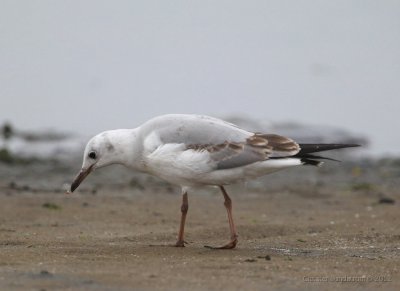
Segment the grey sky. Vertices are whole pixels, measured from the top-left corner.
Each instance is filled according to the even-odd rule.
[[[156,115],[167,113],[198,113],[221,116],[237,113],[273,121],[298,121],[303,123],[335,125],[366,134],[372,138],[374,147],[381,152],[400,152],[399,118],[400,100],[400,1],[294,1],[80,1],[2,1],[0,10],[0,122],[8,120],[22,128],[56,128],[84,133],[94,133],[110,128],[133,127]]]

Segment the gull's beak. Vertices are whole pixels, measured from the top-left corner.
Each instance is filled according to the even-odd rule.
[[[94,165],[91,165],[90,167],[86,169],[82,169],[75,178],[71,185],[70,192],[73,192],[81,183],[88,175],[92,172],[93,168]]]

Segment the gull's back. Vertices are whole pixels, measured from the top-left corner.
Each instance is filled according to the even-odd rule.
[[[144,139],[151,134],[157,134],[162,143],[182,143],[188,145],[194,145],[199,144],[203,145],[208,144],[220,144],[226,142],[241,142],[252,135],[253,133],[239,128],[232,124],[216,118],[202,115],[176,114],[167,114],[152,119],[140,126],[140,131]]]

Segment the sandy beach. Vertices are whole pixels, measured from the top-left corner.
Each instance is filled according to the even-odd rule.
[[[99,171],[87,180],[80,191],[67,196],[60,185],[73,177],[75,169],[58,164],[37,164],[22,166],[2,166],[0,205],[0,290],[212,290],[319,289],[330,290],[340,287],[370,290],[383,287],[387,290],[398,290],[400,286],[400,231],[398,177],[400,172],[397,163],[386,161],[378,163],[331,163],[320,169],[309,167],[272,174],[260,180],[243,185],[228,186],[234,205],[234,216],[239,234],[239,243],[236,250],[209,250],[204,245],[221,245],[228,241],[229,231],[222,196],[217,189],[205,188],[189,195],[189,211],[186,229],[187,246],[183,249],[168,246],[176,241],[180,214],[180,200],[179,189],[147,176],[139,176],[121,167],[116,167]]]
[[[46,1],[1,1],[0,13],[0,291],[97,291],[310,290],[400,290],[400,136],[397,130],[400,119],[400,1]],[[185,212],[180,185],[225,185],[239,180],[238,184],[225,186],[233,204],[233,213],[218,187],[191,189],[188,193],[189,206],[183,239],[181,212]],[[238,242],[235,249],[206,248],[226,245],[235,235],[232,216],[238,233]],[[283,168],[282,171],[251,181],[241,181]]]

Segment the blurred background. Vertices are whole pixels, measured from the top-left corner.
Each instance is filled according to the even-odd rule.
[[[323,290],[338,290],[344,282],[361,290],[384,286],[386,290],[399,290],[400,242],[400,117],[400,0],[142,0],[0,0],[0,290],[221,290],[306,289],[323,284]],[[180,214],[181,189],[156,178],[115,165],[93,172],[72,195],[64,195],[82,165],[83,148],[90,137],[104,130],[136,127],[151,118],[168,113],[190,113],[210,115],[230,121],[248,130],[285,135],[304,143],[359,143],[363,147],[328,152],[322,155],[344,162],[328,161],[321,167],[295,167],[227,188],[234,201],[234,214],[240,237],[239,249],[236,253],[207,251],[202,244],[218,245],[229,235],[220,190],[211,188],[201,189],[189,193],[190,208],[185,239],[191,244],[183,251],[163,247],[176,240]]]
[[[0,290],[193,290],[264,290],[265,286],[278,290],[310,289],[337,290],[351,285],[361,290],[373,290],[384,286],[386,290],[400,290],[399,268],[400,264],[400,133],[400,0],[217,0],[112,0],[0,0]],[[209,251],[202,244],[218,245],[229,234],[219,189],[200,189],[189,193],[190,207],[186,240],[191,244],[183,251],[164,247],[175,240],[179,224],[181,189],[154,177],[134,172],[117,165],[93,172],[71,196],[64,194],[81,167],[84,146],[90,137],[104,130],[135,127],[155,116],[169,113],[190,113],[211,115],[233,122],[248,130],[285,135],[306,143],[360,143],[361,148],[328,152],[324,155],[344,162],[327,161],[322,167],[296,167],[227,188],[234,201],[234,214],[240,237],[239,250],[234,253]]]
[[[89,137],[103,130],[118,128],[132,128],[157,115],[169,113],[192,113],[212,115],[233,121],[246,128],[283,134],[309,142],[358,142],[364,145],[364,155],[376,157],[396,156],[400,154],[400,136],[398,132],[400,100],[400,1],[354,1],[329,1],[102,1],[96,0],[74,1],[3,1],[0,10],[0,122],[3,129],[3,145],[15,152],[30,155],[68,155],[71,150],[80,151]]]

